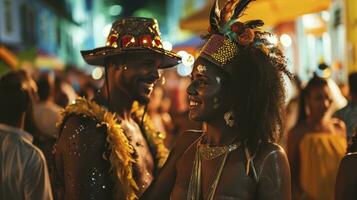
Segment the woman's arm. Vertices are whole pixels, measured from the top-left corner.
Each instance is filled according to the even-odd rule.
[[[262,200],[291,200],[291,186],[290,169],[287,157],[283,149],[280,146],[276,145],[270,151],[264,158],[261,165],[260,175],[257,176],[259,177],[257,199]]]

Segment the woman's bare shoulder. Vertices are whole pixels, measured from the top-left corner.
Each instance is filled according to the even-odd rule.
[[[199,130],[189,130],[180,134],[176,141],[176,142],[172,150],[176,155],[180,156],[194,143],[202,136],[203,132]]]

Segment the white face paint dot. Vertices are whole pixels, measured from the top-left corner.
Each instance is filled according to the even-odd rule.
[[[221,78],[220,77],[216,77],[216,81],[220,84],[221,82]]]
[[[207,70],[206,66],[200,65],[198,65],[197,68],[198,72],[202,73],[207,71]]]

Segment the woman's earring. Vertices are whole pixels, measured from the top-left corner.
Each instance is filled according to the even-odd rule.
[[[224,114],[224,119],[227,126],[232,127],[235,125],[235,118],[234,113],[233,111],[229,111]]]
[[[122,65],[123,69],[126,70],[127,70],[127,66],[126,65]]]

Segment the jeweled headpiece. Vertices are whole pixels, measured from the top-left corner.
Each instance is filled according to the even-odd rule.
[[[220,11],[218,4],[218,0],[216,0],[211,10],[210,17],[210,25],[207,36],[208,40],[201,51],[200,56],[204,57],[217,65],[222,67],[231,61],[234,57],[238,55],[240,49],[245,48],[255,48],[261,50],[265,55],[269,56],[270,52],[269,44],[267,39],[262,38],[262,36],[267,34],[257,29],[265,24],[262,20],[253,20],[245,22],[240,22],[239,19],[247,7],[253,0],[228,0],[223,8]]]

